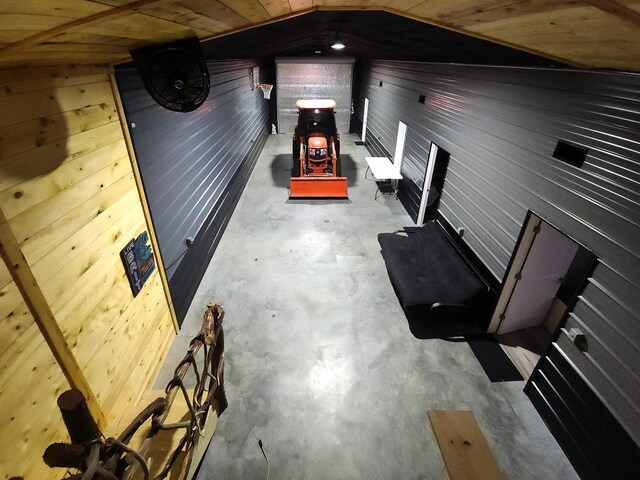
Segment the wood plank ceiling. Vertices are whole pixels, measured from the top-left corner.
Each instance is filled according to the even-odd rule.
[[[209,39],[318,10],[381,10],[514,48],[559,62],[581,67],[640,71],[640,0],[308,0],[22,0],[0,2],[0,68],[28,65],[88,63],[119,63],[130,60],[129,51],[140,47],[193,36]]]

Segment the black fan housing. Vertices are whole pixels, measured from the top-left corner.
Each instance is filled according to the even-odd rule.
[[[189,112],[195,110],[204,103],[208,95],[210,87],[210,79],[206,64],[199,55],[190,49],[179,46],[168,46],[155,51],[148,60],[144,73],[144,83],[147,90],[152,97],[158,104],[167,109],[178,112]]]

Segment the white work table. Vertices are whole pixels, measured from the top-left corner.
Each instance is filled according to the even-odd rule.
[[[365,157],[369,169],[377,181],[378,180],[399,180],[403,178],[399,170],[394,165],[388,157]]]
[[[367,177],[367,172],[370,171],[378,184],[374,197],[377,200],[379,191],[381,194],[386,193],[380,187],[380,182],[384,182],[388,181],[390,183],[394,181],[400,180],[403,178],[399,170],[389,158],[385,157],[365,157],[368,167],[365,173],[365,180]],[[397,189],[392,185],[392,191],[387,193],[396,193],[397,197]]]

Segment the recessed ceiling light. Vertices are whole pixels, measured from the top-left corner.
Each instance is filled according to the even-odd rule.
[[[322,53],[321,50],[315,50],[315,54],[318,54]]]
[[[338,39],[336,39],[336,40],[334,43],[331,47],[333,49],[337,50],[341,50],[345,48],[345,45]]]

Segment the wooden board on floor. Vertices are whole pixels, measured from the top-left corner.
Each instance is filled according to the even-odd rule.
[[[451,480],[503,480],[503,476],[480,428],[472,411],[436,410],[429,410],[428,416],[444,460],[449,476]]]

